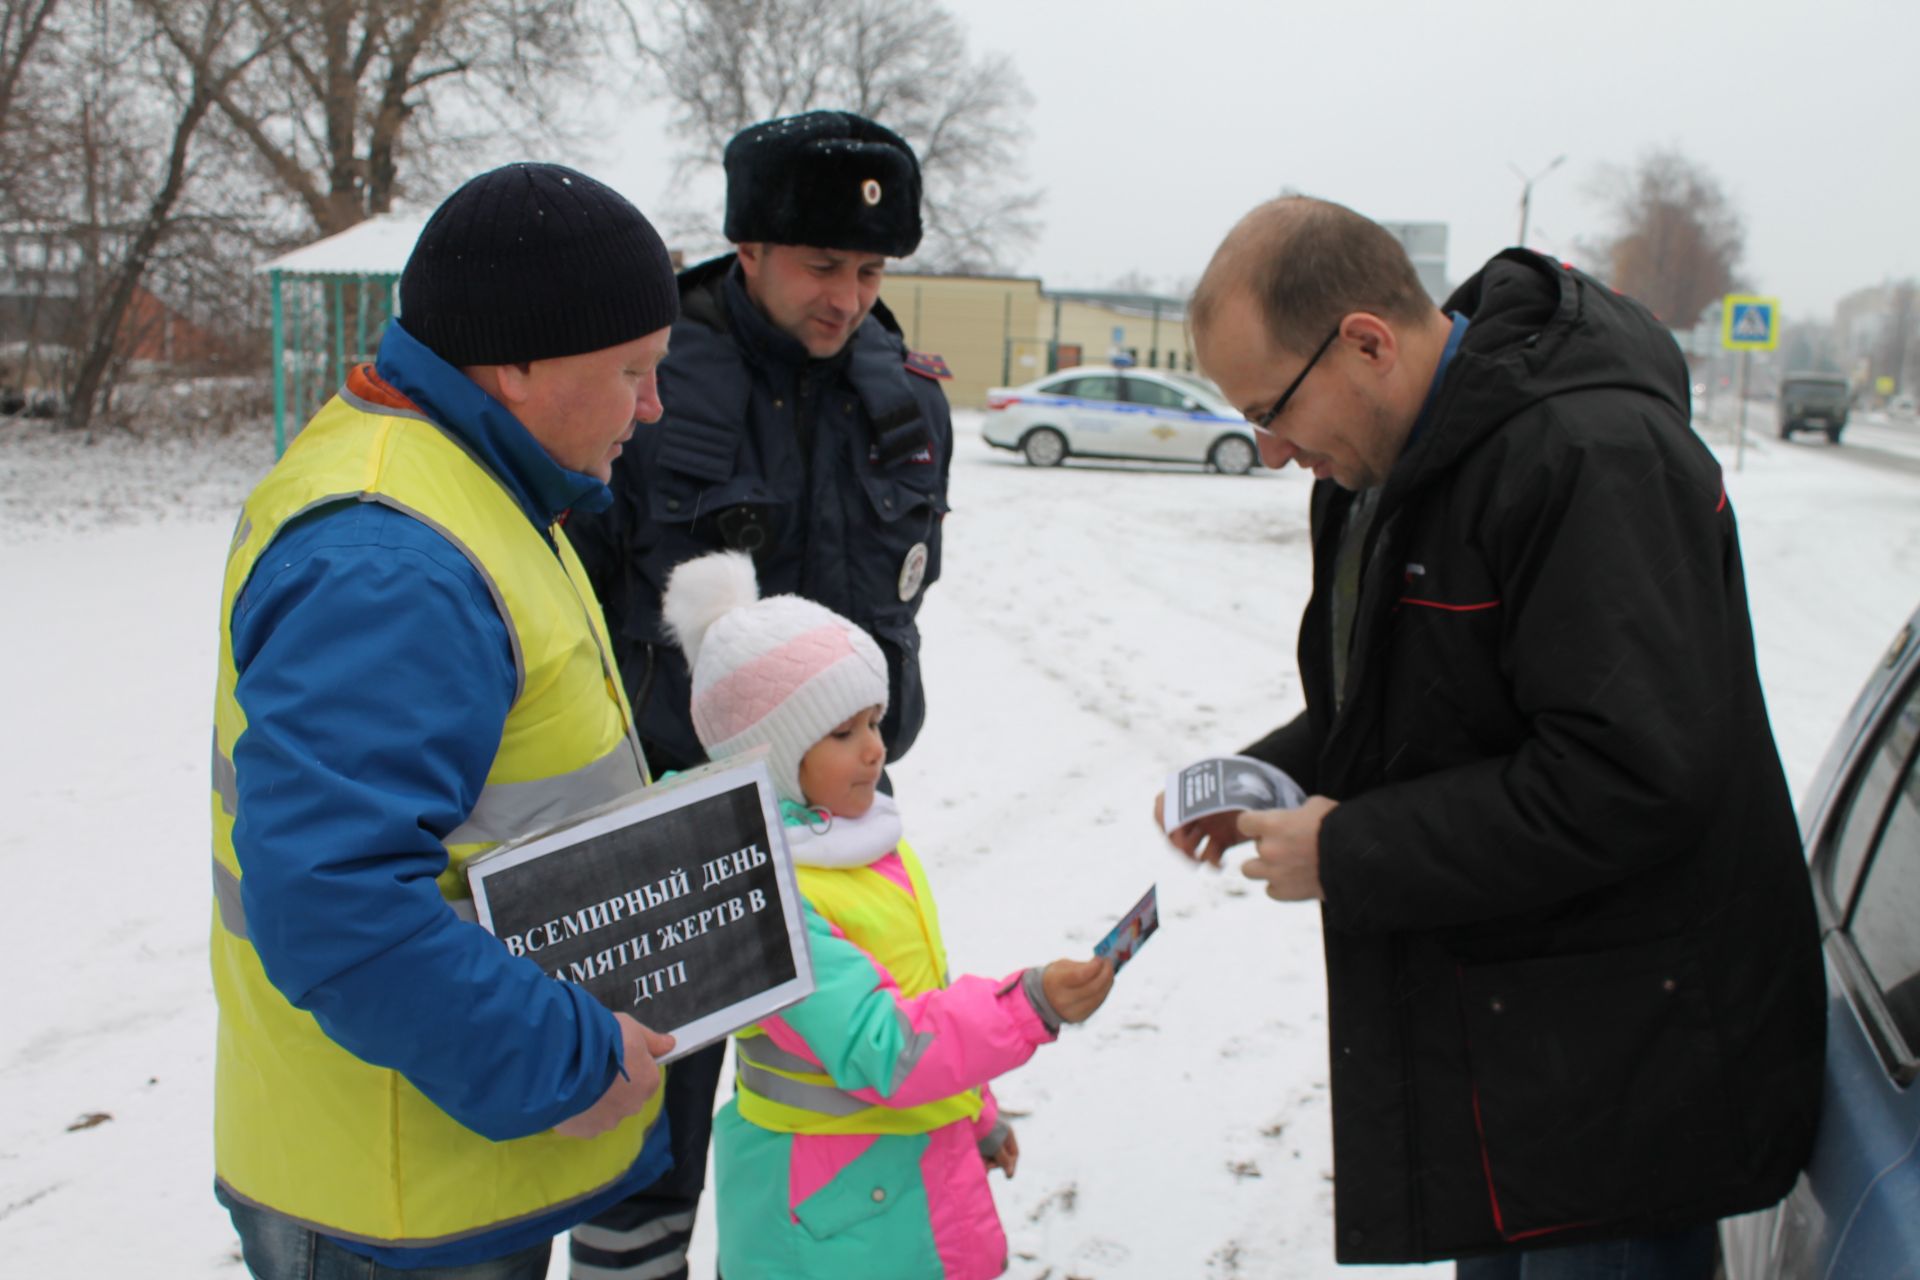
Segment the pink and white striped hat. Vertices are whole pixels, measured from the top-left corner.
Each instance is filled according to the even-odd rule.
[[[761,599],[751,558],[739,552],[721,552],[686,561],[671,572],[663,598],[663,615],[670,634],[685,652],[692,674],[692,722],[711,759],[718,760],[762,744],[769,747],[769,766],[782,798],[805,804],[797,773],[802,756],[833,729],[864,708],[888,704],[888,669],[877,645],[862,629],[818,603],[788,594]]]

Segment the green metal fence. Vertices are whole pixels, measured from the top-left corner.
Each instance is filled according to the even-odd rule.
[[[292,431],[296,432],[339,390],[352,366],[372,359],[385,325],[397,309],[397,273],[320,274],[270,269],[274,363],[274,435],[276,456],[284,451]]]

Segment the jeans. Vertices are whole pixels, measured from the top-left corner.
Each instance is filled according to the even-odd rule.
[[[1457,1261],[1456,1280],[1711,1280],[1715,1268],[1717,1225],[1712,1223],[1668,1235],[1609,1240]]]
[[[380,1264],[280,1215],[234,1202],[227,1207],[240,1237],[246,1266],[255,1280],[544,1280],[549,1268],[551,1240],[514,1254],[460,1266],[399,1269]]]

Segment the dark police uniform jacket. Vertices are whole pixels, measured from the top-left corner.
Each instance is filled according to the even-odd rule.
[[[752,305],[732,254],[686,270],[679,278],[682,306],[659,377],[664,416],[656,425],[641,424],[612,471],[613,507],[599,516],[577,516],[567,529],[602,601],[648,759],[659,773],[705,759],[690,723],[690,674],[683,655],[663,631],[660,602],[669,571],[689,558],[725,548],[750,552],[763,595],[798,594],[834,610],[870,632],[887,658],[891,699],[882,729],[892,760],[907,754],[926,715],[915,618],[926,588],[938,578],[952,440],[949,408],[936,379],[945,368],[910,354],[890,313],[879,302],[838,356],[817,361]]]
[[[1511,251],[1494,260],[1447,303],[1472,320],[1423,430],[1388,475],[1368,537],[1344,700],[1335,705],[1328,612],[1340,531],[1352,494],[1321,481],[1311,499],[1316,581],[1298,643],[1307,711],[1249,750],[1338,802],[1320,833],[1333,1111],[1337,1254],[1341,1262],[1397,1262],[1661,1231],[1765,1206],[1785,1194],[1809,1151],[1821,1086],[1824,988],[1814,909],[1790,801],[1762,698],[1734,517],[1716,461],[1689,428],[1686,370],[1672,337],[1638,305],[1535,254]]]

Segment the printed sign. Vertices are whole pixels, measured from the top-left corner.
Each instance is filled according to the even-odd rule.
[[[1724,348],[1734,350],[1775,350],[1779,344],[1778,324],[1779,306],[1777,298],[1742,295],[1727,295],[1722,302],[1722,344]]]
[[[813,987],[796,886],[764,763],[672,778],[614,810],[560,831],[490,852],[468,866],[479,920],[515,955],[530,958],[554,978],[582,986],[606,1006],[678,1038],[671,1060],[803,998]]]

